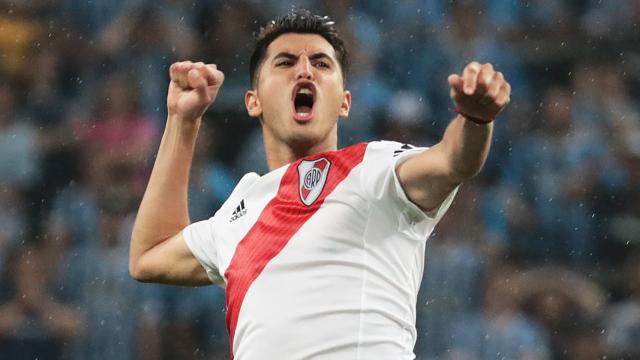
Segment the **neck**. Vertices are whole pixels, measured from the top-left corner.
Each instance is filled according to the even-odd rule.
[[[306,143],[302,144],[290,144],[282,142],[268,136],[264,136],[264,141],[267,163],[270,171],[274,170],[299,159],[307,156],[328,151],[333,151],[337,149],[337,142],[335,136],[329,136],[329,139],[319,142],[311,144]]]

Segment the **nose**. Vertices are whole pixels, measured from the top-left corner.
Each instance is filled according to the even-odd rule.
[[[296,80],[313,80],[313,75],[312,68],[311,64],[309,60],[306,56],[302,56],[298,62],[296,70]]]

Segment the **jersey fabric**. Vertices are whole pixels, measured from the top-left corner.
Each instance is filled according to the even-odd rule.
[[[398,163],[425,150],[395,142],[382,141],[355,145],[339,150],[309,156],[261,176],[254,173],[245,174],[228,199],[212,218],[189,225],[183,232],[187,245],[205,269],[211,281],[226,288],[227,320],[232,356],[238,360],[271,359],[414,359],[416,302],[424,265],[425,244],[435,225],[446,211],[456,193],[457,187],[438,208],[427,215],[407,198],[398,180],[395,169]]]

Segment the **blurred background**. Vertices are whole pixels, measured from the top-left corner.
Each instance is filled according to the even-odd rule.
[[[300,0],[295,4],[333,17],[349,46],[353,64],[346,83],[354,98],[352,115],[340,124],[340,146],[383,138],[425,146],[436,143],[453,116],[446,77],[472,60],[493,63],[513,85],[512,103],[496,122],[495,142],[484,171],[464,187],[430,241],[418,307],[416,353],[419,359],[640,359],[640,45],[640,1],[514,0],[456,1],[449,0],[363,1]],[[135,283],[128,275],[128,241],[133,218],[143,192],[165,122],[169,64],[184,59],[217,63],[227,76],[215,105],[209,110],[197,147],[190,194],[191,219],[206,219],[214,213],[246,170],[267,171],[258,122],[247,117],[242,96],[249,85],[248,62],[253,36],[261,24],[292,8],[288,1],[95,0],[25,1],[0,0],[0,359],[227,359],[223,290],[213,287],[193,289]]]

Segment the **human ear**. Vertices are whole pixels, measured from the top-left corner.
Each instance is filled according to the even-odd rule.
[[[260,102],[258,98],[257,90],[250,89],[245,94],[245,105],[249,116],[255,118],[259,118],[262,114],[262,110]]]
[[[349,111],[351,106],[352,98],[351,93],[348,91],[344,91],[343,98],[343,100],[340,107],[339,116],[342,117],[346,117],[349,115]]]

